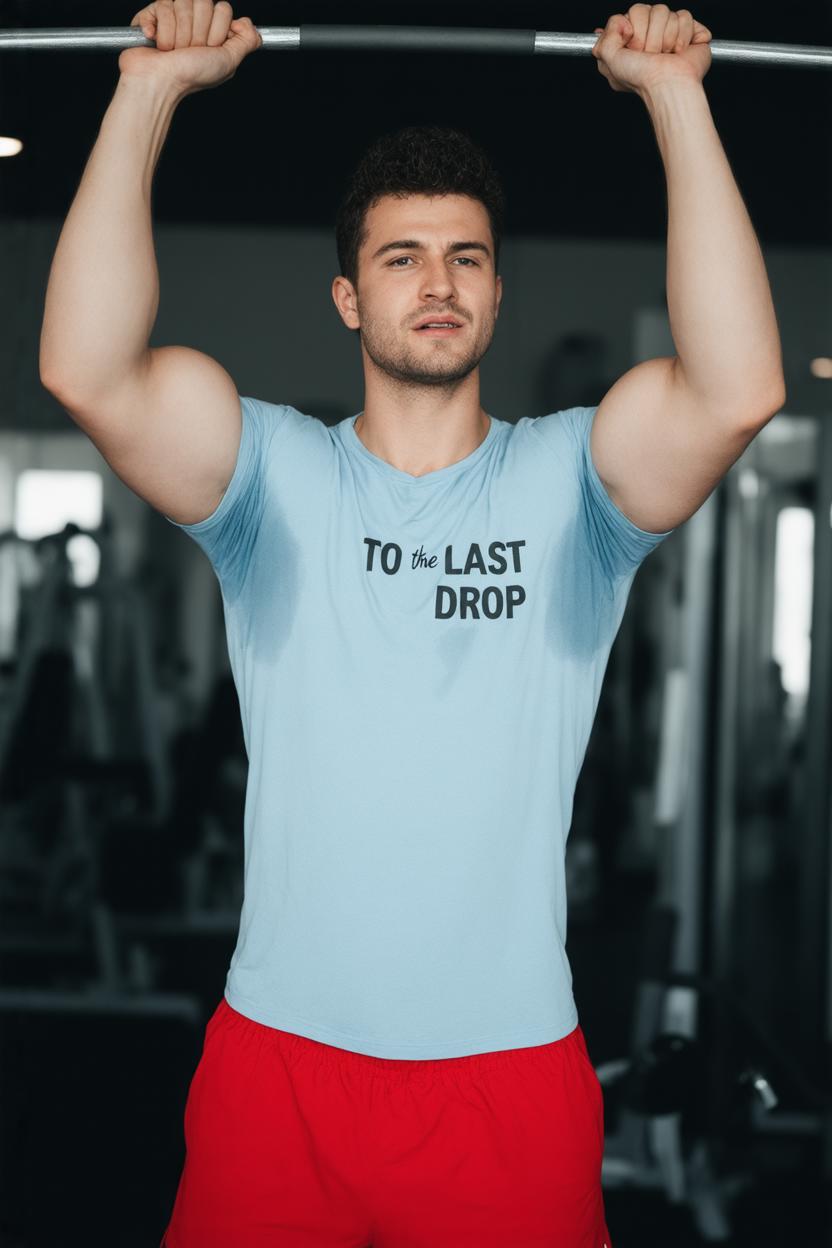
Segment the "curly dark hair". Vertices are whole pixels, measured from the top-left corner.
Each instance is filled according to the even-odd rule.
[[[337,212],[335,230],[340,273],[357,287],[359,250],[368,237],[365,224],[367,211],[383,196],[392,195],[402,198],[412,194],[439,195],[451,194],[466,195],[481,201],[488,213],[493,241],[495,272],[498,271],[499,253],[505,213],[505,196],[501,182],[488,156],[466,133],[447,127],[426,125],[409,127],[379,137],[366,152],[354,172]]]

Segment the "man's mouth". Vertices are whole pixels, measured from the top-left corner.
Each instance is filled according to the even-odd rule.
[[[416,332],[432,335],[450,335],[462,328],[460,325],[452,325],[448,323],[436,322],[423,326],[417,327]]]

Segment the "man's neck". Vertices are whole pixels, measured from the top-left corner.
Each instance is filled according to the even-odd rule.
[[[489,432],[491,417],[480,407],[474,412],[453,412],[451,407],[420,414],[382,413],[364,410],[355,421],[355,432],[367,449],[399,470],[416,477],[444,468],[469,456],[480,446]]]

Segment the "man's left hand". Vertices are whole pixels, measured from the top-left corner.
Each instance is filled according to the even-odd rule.
[[[665,4],[639,4],[630,7],[626,15],[617,14],[610,17],[605,29],[596,28],[595,33],[600,36],[592,51],[600,72],[610,83],[613,90],[641,93],[660,83],[683,79],[701,82],[710,67],[712,57],[709,42],[712,36],[709,29],[694,19],[688,10],[671,11]]]

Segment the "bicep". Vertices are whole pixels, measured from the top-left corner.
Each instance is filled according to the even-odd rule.
[[[656,533],[676,528],[700,508],[766,421],[765,414],[745,420],[708,410],[685,386],[674,357],[645,361],[627,372],[612,386],[595,413],[590,443],[594,466],[614,502],[639,528]]]
[[[190,348],[175,346],[150,349],[137,373],[131,374],[117,390],[87,403],[57,396],[121,480],[155,509],[180,524],[195,524],[209,516],[217,507],[234,471],[241,438],[241,407],[236,385],[225,369],[211,357]]]

